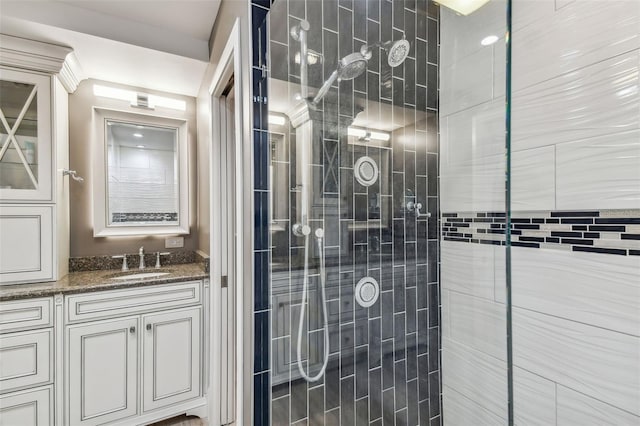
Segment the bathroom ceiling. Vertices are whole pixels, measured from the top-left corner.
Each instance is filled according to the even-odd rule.
[[[208,42],[221,0],[79,0],[67,1],[45,0],[0,0],[0,32],[11,35],[72,47],[86,77],[156,90],[192,96],[196,96],[209,59]]]

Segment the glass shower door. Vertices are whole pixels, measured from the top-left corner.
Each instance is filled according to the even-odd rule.
[[[442,221],[441,262],[443,419],[447,425],[509,425],[509,375],[507,273],[509,233],[520,234],[520,223],[511,232],[508,193],[508,174],[509,160],[507,116],[507,1],[498,0],[489,2],[467,2],[479,7],[462,15],[454,2],[443,1],[441,9],[440,84],[440,185]]]
[[[438,258],[439,254],[438,143],[438,6],[428,1],[357,1],[275,0],[268,14],[268,114],[270,147],[271,353],[270,423],[275,425],[440,424],[439,315]]]

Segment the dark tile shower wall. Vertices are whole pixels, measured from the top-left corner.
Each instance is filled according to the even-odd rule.
[[[428,0],[275,0],[252,1],[255,189],[255,293],[254,424],[295,425],[421,425],[440,424],[438,233],[438,143],[437,117],[438,7]],[[336,83],[318,107],[313,136],[311,226],[325,228],[326,286],[330,359],[325,375],[313,384],[301,379],[296,364],[296,347],[303,278],[304,241],[291,235],[291,225],[297,221],[296,158],[296,131],[287,120],[282,126],[268,124],[268,112],[286,113],[300,90],[299,43],[291,38],[289,31],[303,19],[310,21],[309,48],[320,55],[317,63],[309,66],[309,84],[312,97],[337,66],[339,59],[358,50],[364,44],[406,37],[411,46],[410,55],[400,67],[390,68],[383,50],[375,50],[365,73],[353,80]],[[310,295],[303,338],[303,366],[313,376],[321,367],[324,344],[317,249],[311,250]],[[371,308],[362,308],[354,300],[355,283],[367,275],[380,282],[381,297]],[[375,160],[381,173],[376,183],[364,188],[354,177],[354,162],[365,154]],[[391,141],[358,141],[346,134],[350,125],[388,131]],[[406,208],[408,202],[419,202],[432,218],[418,217]]]

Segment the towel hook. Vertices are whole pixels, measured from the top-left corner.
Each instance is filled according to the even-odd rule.
[[[75,170],[63,169],[62,170],[63,176],[69,176],[74,180],[79,182],[83,182],[84,180],[85,179],[77,175],[77,173]]]

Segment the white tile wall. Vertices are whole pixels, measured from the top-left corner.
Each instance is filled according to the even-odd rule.
[[[440,202],[442,212],[483,211],[497,212],[505,210],[505,181],[506,163],[505,154],[490,156],[476,156],[475,160],[451,164],[441,163],[441,193],[445,194]],[[555,149],[551,146],[512,153],[511,173],[512,193],[512,209],[529,211],[540,210],[554,210],[556,205]],[[479,150],[471,143],[469,149],[462,148],[455,153],[455,157],[463,158]],[[486,148],[486,150],[497,150],[497,144]],[[442,155],[446,158],[450,158],[452,153]]]
[[[446,212],[475,211],[503,211],[505,206],[505,176],[506,164],[504,155],[479,158],[472,162],[441,166],[440,183],[440,194],[448,194],[441,198],[441,211]]]
[[[513,0],[512,207],[514,215],[551,210],[640,209],[640,0]],[[513,247],[514,356],[515,416],[517,425],[640,425],[640,329],[640,258]],[[504,211],[504,124],[506,110],[502,106],[506,70],[501,40],[490,48],[479,47],[477,41],[484,32],[498,28],[504,3],[491,2],[477,13],[463,18],[443,9],[441,25],[441,211],[446,212]],[[444,418],[447,425],[505,424],[506,413],[495,387],[498,379],[487,375],[494,359],[504,360],[504,317],[506,256],[504,247],[442,241],[442,298]],[[486,379],[477,381],[472,372]]]
[[[513,7],[514,22],[513,27],[513,88],[516,93],[522,89],[609,59],[621,54],[640,48],[640,2],[633,0],[579,0],[554,10],[553,2],[546,0],[515,0]],[[525,24],[533,21],[532,25]]]
[[[640,207],[640,129],[626,132],[611,134],[557,145],[557,187],[558,209],[568,210],[577,209],[620,209]],[[636,112],[640,116],[640,109]]]
[[[557,409],[558,425],[593,426],[617,426],[636,425],[640,424],[640,417],[609,405],[563,386],[558,386],[557,393]]]
[[[441,241],[441,272],[442,282],[440,287],[444,290],[450,290],[471,295],[490,300],[494,300],[494,247],[490,245],[468,244],[457,242]],[[460,265],[467,265],[461,268]]]
[[[555,9],[556,11],[561,9],[562,8],[567,6],[576,1],[577,0],[555,0]]]
[[[440,63],[445,67],[450,67],[462,59],[484,48],[481,42],[488,35],[504,36],[506,29],[506,0],[493,0],[469,16],[462,16],[446,8],[441,8],[441,54]]]
[[[538,28],[541,24],[540,21],[544,19],[549,19],[555,12],[555,4],[554,0],[512,0],[512,29],[516,29],[521,30],[532,24],[537,24]]]
[[[498,247],[496,246],[494,249],[494,300],[501,303],[506,303],[506,284],[507,286],[506,277],[506,247],[502,246]]]
[[[495,426],[503,426],[506,422],[506,413],[495,413],[490,411],[448,386],[443,386],[443,415],[444,423],[448,426],[467,426],[472,425]]]
[[[492,47],[485,47],[470,55],[457,61],[453,65],[448,67],[442,64],[440,74],[441,85],[450,89],[440,92],[440,98],[441,114],[448,115],[491,100],[493,96],[493,52]]]
[[[567,252],[559,250],[533,249],[512,246],[512,259],[513,305],[519,307],[628,334],[640,336],[640,256],[618,256],[576,252]]]
[[[513,347],[514,365],[555,382],[640,416],[640,338],[626,334],[616,332],[519,308],[513,308],[513,327],[514,343]]]
[[[449,328],[448,334],[449,338],[498,359],[506,361],[507,354],[506,347],[506,309],[504,304],[450,291],[449,296],[449,310],[448,314]]]
[[[494,99],[503,98],[506,92],[506,73],[507,69],[506,54],[506,42],[505,37],[501,37],[493,46],[493,70],[494,76],[493,81]]]
[[[502,155],[506,152],[505,133],[505,122],[504,118],[505,102],[504,97],[499,98],[448,116],[442,120],[441,133],[441,165],[452,165],[469,162],[474,159],[490,156]]]
[[[507,365],[505,361],[490,356],[480,351],[475,350],[457,341],[443,338],[442,343],[443,356],[442,365],[443,385],[450,387],[493,413],[498,413],[502,414],[507,412],[508,395],[507,390]]]
[[[640,110],[640,52],[636,50],[556,77],[519,91],[514,91],[512,97],[512,150],[516,151],[614,133],[640,128],[639,114]],[[521,72],[521,68],[514,65],[513,72],[514,77]],[[520,49],[514,40],[514,51]]]
[[[531,426],[536,425],[543,426],[556,425],[556,400],[555,383],[520,368],[514,368],[513,374],[514,386],[514,424],[520,426]]]
[[[556,185],[555,168],[555,151],[553,146],[514,152],[511,157],[511,210],[555,210]]]

